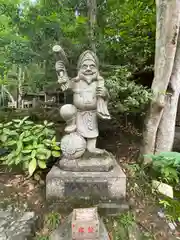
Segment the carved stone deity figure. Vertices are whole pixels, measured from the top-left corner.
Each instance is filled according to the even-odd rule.
[[[107,152],[104,150],[96,147],[97,138],[99,134],[98,127],[98,118],[105,119],[110,119],[110,115],[107,107],[107,103],[109,96],[108,92],[104,85],[104,80],[102,76],[100,76],[99,69],[99,62],[97,56],[93,52],[88,50],[82,53],[79,59],[77,67],[78,73],[76,77],[72,79],[69,79],[66,69],[67,62],[68,62],[65,54],[63,50],[60,46],[54,46],[53,50],[59,57],[56,63],[56,70],[58,78],[58,81],[62,90],[65,91],[71,89],[73,93],[73,104],[66,104],[60,109],[60,113],[61,117],[65,120],[67,125],[65,129],[66,135],[62,138],[61,143],[61,148],[64,155],[66,159],[65,161],[67,166],[67,161],[76,159],[76,164],[78,163],[77,159],[82,159],[84,155],[88,159],[95,155],[97,161],[99,155],[105,155],[107,156]],[[60,160],[61,166],[63,161]],[[106,158],[103,156],[102,159]]]

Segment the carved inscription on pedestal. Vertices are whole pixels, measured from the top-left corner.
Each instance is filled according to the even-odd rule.
[[[97,210],[97,208],[87,208],[83,209],[75,209],[73,210],[72,219],[72,239],[75,240],[84,240],[84,239],[88,240],[92,240],[99,239],[99,220]]]
[[[101,195],[101,198],[107,198],[109,195],[108,189],[108,185],[107,182],[93,182],[85,181],[79,182],[80,181],[76,182],[69,182],[65,183],[65,196],[81,197],[84,198],[92,196],[97,196]]]

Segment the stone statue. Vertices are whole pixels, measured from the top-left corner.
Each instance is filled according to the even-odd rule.
[[[98,118],[105,119],[111,119],[110,115],[108,111],[107,104],[109,96],[108,92],[104,85],[104,79],[99,73],[99,62],[97,57],[93,52],[88,50],[82,53],[79,59],[77,68],[78,72],[77,76],[73,79],[69,79],[66,68],[68,61],[65,53],[60,46],[56,45],[52,48],[56,55],[57,59],[55,68],[57,73],[59,83],[62,91],[72,90],[73,94],[73,104],[65,104],[60,110],[61,117],[65,120],[67,125],[65,128],[66,135],[61,139],[61,147],[63,155],[62,159],[60,161],[60,167],[66,170],[85,171],[93,170],[100,171],[108,171],[113,165],[112,156],[106,151],[96,147],[97,138],[99,134],[98,127]]]

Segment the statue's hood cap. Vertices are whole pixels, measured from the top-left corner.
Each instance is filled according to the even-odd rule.
[[[95,64],[97,67],[98,69],[99,65],[99,61],[95,53],[89,50],[88,50],[84,52],[80,55],[78,62],[78,66],[77,67],[79,70],[82,64],[85,60],[92,60]]]

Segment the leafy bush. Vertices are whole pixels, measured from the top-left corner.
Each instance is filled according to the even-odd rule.
[[[111,100],[110,105],[111,103],[113,107],[112,110],[115,106],[115,110],[118,114],[118,112],[137,113],[142,113],[151,98],[151,94],[149,90],[141,85],[137,84],[133,81],[128,80],[128,78],[131,74],[127,67],[122,67],[116,71],[113,75],[108,78],[106,82],[107,84],[111,98]]]
[[[1,147],[7,149],[9,153],[1,158],[3,164],[7,164],[9,166],[16,165],[20,165],[24,171],[28,170],[30,177],[34,173],[37,168],[44,169],[46,168],[46,162],[51,156],[56,157],[60,157],[60,148],[56,141],[55,135],[55,131],[51,129],[54,123],[49,123],[45,120],[43,124],[36,124],[31,121],[27,121],[28,117],[26,117],[21,120],[15,119],[10,122],[4,124],[0,123],[0,139]]]
[[[162,181],[164,181],[168,183],[177,183],[179,182],[180,172],[180,153],[178,152],[163,152],[157,155],[147,155],[145,156],[152,159],[151,167],[152,169],[152,174],[158,178]]]

